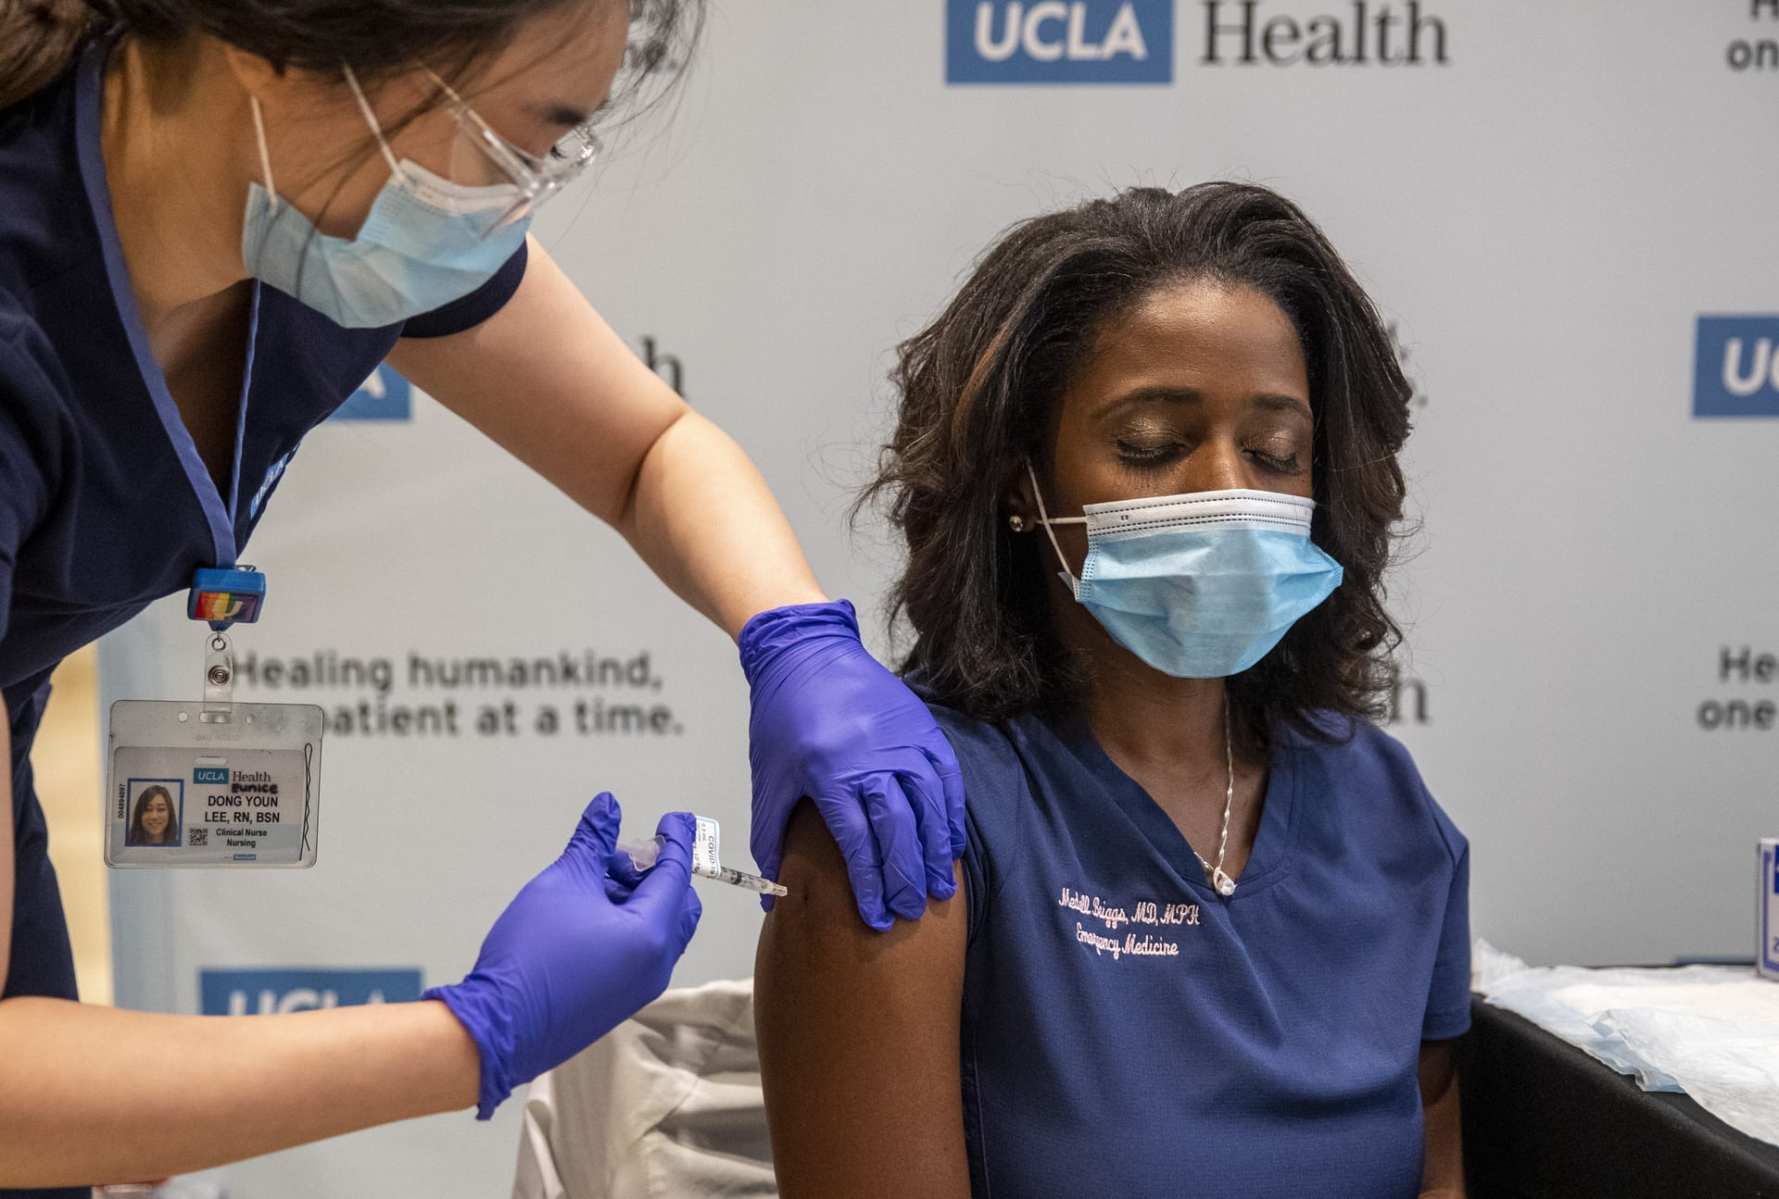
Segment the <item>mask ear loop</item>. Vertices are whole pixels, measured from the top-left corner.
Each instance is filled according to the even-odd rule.
[[[1025,464],[1039,512],[1038,523],[1043,526],[1061,566],[1060,577],[1069,585],[1072,594],[1079,598],[1080,583],[1070,569],[1052,527],[1057,524],[1087,524],[1086,517],[1073,517],[1049,518],[1034,469],[1028,458]]]
[[[367,123],[376,139],[380,150],[393,175],[399,177],[406,177],[385,139],[377,119],[352,70],[349,65],[342,64],[342,71]]]
[[[468,108],[467,104],[449,83],[428,66],[422,66],[431,81],[456,105],[463,108]]]
[[[255,128],[258,150],[267,191],[270,199],[271,209],[275,214],[281,203],[275,187],[269,156],[268,144],[263,122],[263,118],[260,104],[256,96],[250,94],[250,106]]]

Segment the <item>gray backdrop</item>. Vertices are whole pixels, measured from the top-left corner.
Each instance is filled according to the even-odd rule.
[[[861,603],[883,648],[876,601],[896,563],[878,528],[850,536],[843,511],[887,426],[889,348],[932,316],[988,241],[1013,220],[1137,182],[1175,186],[1226,176],[1282,188],[1320,221],[1394,322],[1420,395],[1406,461],[1419,525],[1391,586],[1408,638],[1397,732],[1472,845],[1474,931],[1537,962],[1657,961],[1690,952],[1750,952],[1751,843],[1779,830],[1779,730],[1702,726],[1779,699],[1779,669],[1759,677],[1759,655],[1779,653],[1779,379],[1733,398],[1753,415],[1721,418],[1723,330],[1700,316],[1741,315],[1734,372],[1779,345],[1779,161],[1771,151],[1779,91],[1779,6],[1740,0],[1425,0],[1417,14],[1444,24],[1443,64],[1425,27],[1417,64],[1363,64],[1242,63],[1240,34],[1220,34],[1218,63],[1205,62],[1208,19],[1240,23],[1241,5],[1141,0],[1132,11],[1154,54],[1173,49],[1165,83],[948,83],[944,3],[718,3],[678,115],[631,136],[596,177],[546,211],[536,232],[612,323],[750,451],[778,493],[826,586]],[[617,539],[422,396],[407,420],[332,422],[307,439],[246,558],[270,573],[268,621],[237,636],[238,653],[288,658],[326,651],[393,662],[392,703],[515,704],[517,734],[329,739],[317,867],[309,872],[114,875],[120,1003],[198,1011],[200,970],[419,968],[427,984],[459,978],[504,901],[559,848],[587,796],[610,787],[638,823],[680,806],[721,818],[739,858],[747,829],[746,693],[728,640],[669,598]],[[517,1103],[488,1129],[461,1115],[373,1132],[222,1171],[235,1196],[503,1194],[511,1179]],[[661,687],[441,692],[407,687],[405,659],[586,651],[628,660],[646,652]],[[112,639],[103,657],[108,696],[188,694],[198,678],[198,636],[171,601]],[[708,889],[704,925],[675,982],[750,974],[759,915],[750,897]],[[569,711],[576,700],[670,705],[678,732],[659,737],[522,731],[544,703]],[[1085,57],[1119,0],[1091,0],[1076,53],[1057,68],[1021,48],[1000,64],[957,46],[963,72],[1008,79],[1117,66]],[[1292,19],[1305,39],[1337,17],[1351,53],[1353,7],[1333,0],[1261,0],[1254,20]],[[250,697],[353,704],[376,692],[346,687],[249,691]],[[1070,18],[1060,5],[1034,48],[1057,44]],[[1747,647],[1752,673],[1721,670]]]

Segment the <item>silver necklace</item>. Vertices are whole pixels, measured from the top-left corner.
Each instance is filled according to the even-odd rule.
[[[1223,871],[1232,808],[1234,778],[1228,695],[1226,689],[1223,699],[1227,781],[1221,832],[1216,862],[1214,866],[1195,850],[1194,853],[1206,873],[1207,879],[1219,894],[1227,898],[1232,895],[1236,887],[1236,881]]]

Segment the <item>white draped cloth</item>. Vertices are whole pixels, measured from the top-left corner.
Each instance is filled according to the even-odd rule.
[[[753,1022],[752,979],[671,991],[574,1058],[532,1082],[527,1099],[513,1199],[703,1199],[707,1197],[776,1197]]]

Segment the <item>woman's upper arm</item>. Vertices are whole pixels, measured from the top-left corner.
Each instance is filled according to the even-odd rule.
[[[931,903],[920,922],[899,921],[889,933],[873,933],[858,918],[840,853],[812,805],[804,803],[790,823],[780,877],[790,892],[767,918],[756,961],[756,1022],[775,1163],[784,1198],[861,1199],[868,1196],[962,1199],[970,1194],[961,1097],[959,1034],[966,931],[965,898]]]
[[[1421,1195],[1443,1199],[1461,1199],[1465,1192],[1459,1093],[1455,1053],[1451,1041],[1422,1042],[1418,1064],[1418,1077],[1423,1106],[1425,1147]]]
[[[10,936],[13,920],[14,859],[13,832],[14,819],[10,741],[10,714],[4,698],[0,696],[0,990],[4,989],[10,966]]]
[[[388,360],[416,385],[491,438],[592,513],[615,523],[624,512],[635,476],[650,447],[688,409],[678,395],[629,349],[534,239],[529,245],[525,275],[511,298],[486,321],[449,336],[403,339]]]

